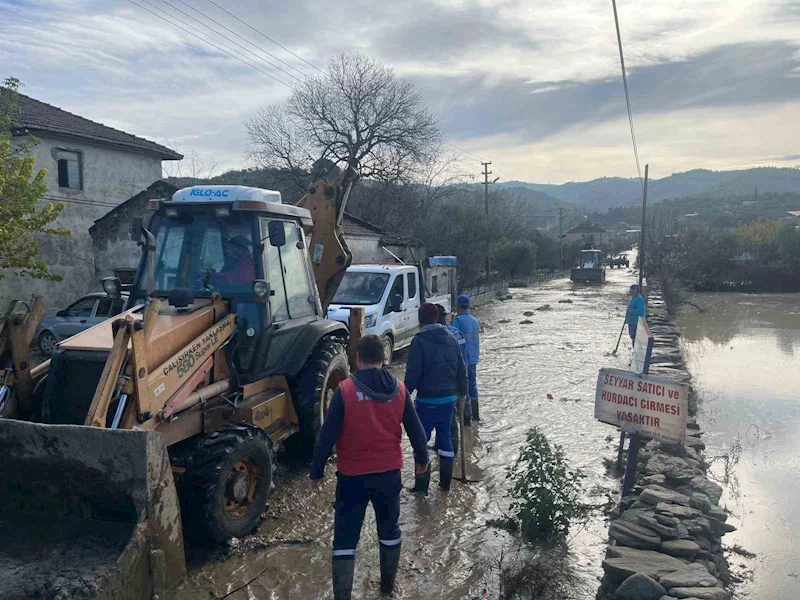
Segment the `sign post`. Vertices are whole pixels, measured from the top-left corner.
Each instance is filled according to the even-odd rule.
[[[653,335],[645,319],[639,316],[634,343],[631,366],[634,372],[641,374],[648,374],[651,360],[654,341]]]

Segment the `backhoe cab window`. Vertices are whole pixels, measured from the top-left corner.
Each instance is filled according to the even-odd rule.
[[[237,217],[221,218],[205,215],[183,215],[177,218],[155,217],[152,225],[156,240],[155,263],[155,289],[161,295],[165,295],[174,288],[190,288],[197,297],[210,297],[211,293],[217,291],[226,297],[232,294],[251,295],[255,271],[252,238],[252,223]],[[139,301],[146,295],[147,269],[146,263],[137,294]]]

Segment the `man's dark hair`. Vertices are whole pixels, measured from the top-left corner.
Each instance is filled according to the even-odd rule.
[[[369,364],[383,364],[385,360],[384,353],[384,346],[380,337],[373,334],[362,336],[357,345],[357,353],[362,363]]]
[[[438,311],[439,311],[438,322],[443,325],[447,325],[446,311],[442,305],[437,305]]]
[[[439,310],[436,305],[429,303],[423,303],[418,310],[418,318],[421,325],[428,325],[437,323],[439,316]]]

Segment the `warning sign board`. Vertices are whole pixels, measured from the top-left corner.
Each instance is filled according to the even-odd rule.
[[[685,437],[688,401],[688,385],[617,369],[601,369],[597,381],[595,407],[595,418],[602,422],[618,426],[627,432],[636,432],[655,439],[674,442],[683,442]]]

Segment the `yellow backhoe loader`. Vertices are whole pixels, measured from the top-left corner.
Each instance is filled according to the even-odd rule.
[[[215,542],[250,534],[257,527],[273,485],[275,446],[283,443],[293,452],[309,453],[335,388],[350,373],[345,348],[350,336],[347,326],[324,316],[351,258],[340,224],[348,196],[358,174],[348,170],[334,182],[318,180],[296,207],[280,203],[280,193],[238,186],[197,186],[177,191],[170,200],[150,201],[151,217],[133,221],[132,238],[142,245],[142,257],[125,312],[61,343],[48,363],[31,370],[26,351],[42,302],[11,313],[0,340],[0,420],[0,596],[4,598],[148,598],[174,585],[185,572],[184,539]],[[107,278],[102,285],[112,295],[120,293],[119,279]]]

